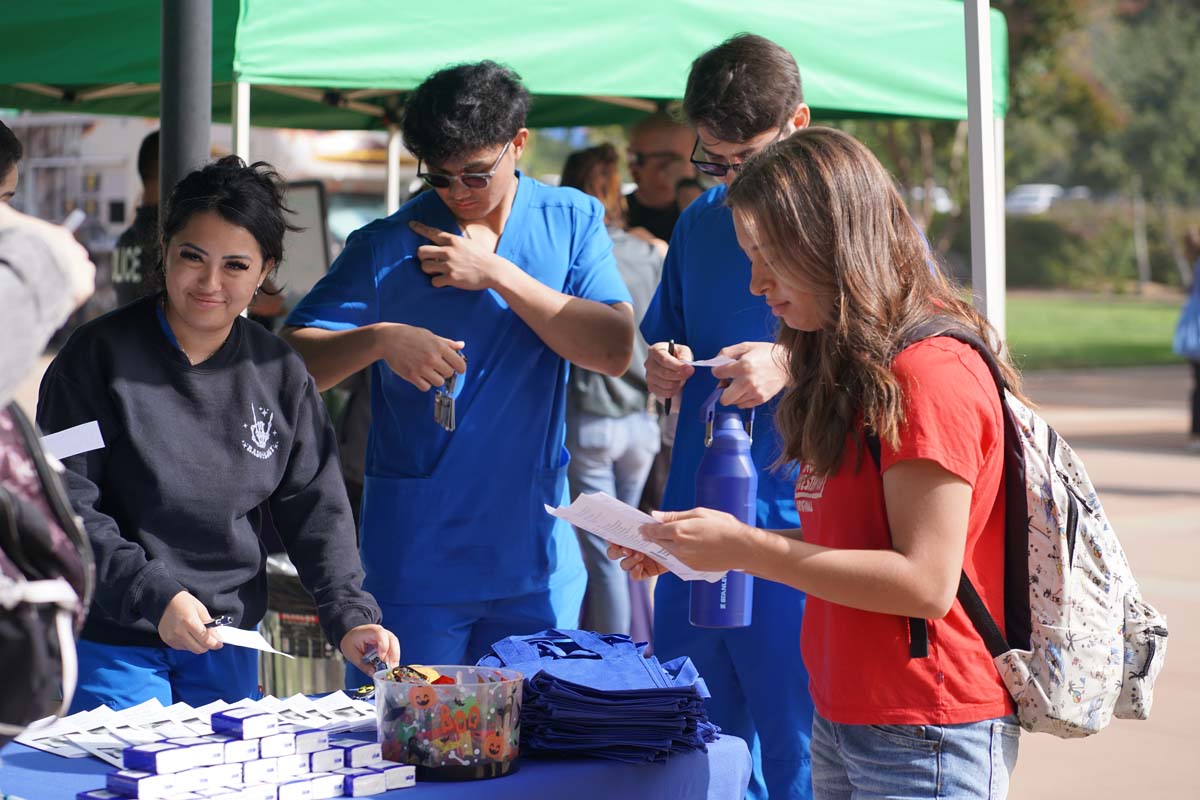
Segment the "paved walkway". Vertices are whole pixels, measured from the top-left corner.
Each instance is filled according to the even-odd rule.
[[[1200,795],[1196,776],[1200,750],[1200,455],[1186,451],[1188,369],[1181,366],[1037,373],[1027,376],[1026,389],[1043,414],[1082,456],[1147,598],[1168,616],[1171,632],[1167,663],[1158,683],[1152,719],[1146,722],[1115,721],[1110,728],[1089,739],[1065,741],[1041,734],[1024,736],[1010,797],[1014,800],[1106,800],[1111,797],[1144,800],[1196,800]],[[17,396],[32,412],[40,374],[27,381]]]
[[[1044,735],[1024,735],[1010,796],[1015,800],[1106,800],[1112,798],[1167,800],[1200,798],[1196,775],[1200,743],[1200,455],[1186,451],[1188,368],[1182,366],[1036,373],[1026,378],[1026,388],[1041,412],[1082,456],[1147,599],[1168,617],[1170,636],[1166,665],[1159,679],[1151,720],[1144,722],[1116,720],[1109,728],[1088,739],[1067,741]]]

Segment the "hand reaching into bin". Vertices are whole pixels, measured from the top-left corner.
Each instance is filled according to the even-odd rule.
[[[355,665],[367,675],[373,675],[376,669],[365,657],[368,651],[374,650],[377,658],[382,660],[388,667],[398,665],[400,661],[400,645],[396,636],[381,626],[370,624],[355,627],[348,631],[342,639],[339,648],[345,658]]]

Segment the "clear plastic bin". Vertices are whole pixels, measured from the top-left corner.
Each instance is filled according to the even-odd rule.
[[[432,666],[442,675],[455,679],[456,684],[424,685],[391,680],[388,670],[374,674],[378,737],[385,760],[417,766],[418,780],[474,780],[501,776],[514,771],[518,754],[523,675],[515,670],[467,666]]]

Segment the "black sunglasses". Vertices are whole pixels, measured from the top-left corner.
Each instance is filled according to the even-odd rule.
[[[693,146],[690,161],[695,166],[697,170],[707,175],[720,178],[726,176],[731,170],[736,172],[744,167],[746,160],[732,163],[713,162],[696,159],[697,150],[701,149],[701,143],[698,136]],[[778,136],[771,142],[764,145],[759,149],[763,149],[781,140],[785,132],[781,129]]]
[[[461,173],[457,175],[449,175],[441,173],[420,172],[421,162],[418,162],[418,168],[417,177],[423,180],[429,186],[436,189],[445,189],[450,187],[454,180],[458,180],[463,186],[469,189],[483,189],[489,186],[491,180],[499,168],[500,163],[511,144],[510,140],[502,149],[490,171],[483,173]]]

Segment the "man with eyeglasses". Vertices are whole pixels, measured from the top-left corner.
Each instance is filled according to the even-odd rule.
[[[301,354],[322,390],[369,366],[372,418],[366,463],[361,521],[361,551],[366,577],[364,587],[380,601],[384,625],[399,636],[405,663],[471,664],[501,637],[577,625],[586,577],[574,530],[543,510],[568,501],[564,428],[568,362],[615,377],[624,373],[630,360],[634,333],[631,300],[614,262],[600,202],[576,190],[546,186],[520,173],[515,165],[527,143],[528,93],[511,69],[486,61],[447,68],[428,77],[407,100],[401,132],[406,146],[419,160],[419,174],[431,188],[391,215],[354,232],[328,274],[291,313],[285,334]],[[346,685],[356,687],[371,681],[350,666]],[[445,392],[453,375],[453,399]]]
[[[788,377],[783,362],[773,351],[777,324],[765,300],[750,293],[750,262],[737,243],[725,193],[742,163],[770,144],[809,124],[798,67],[790,52],[762,37],[743,33],[700,55],[693,63],[685,90],[684,112],[696,131],[691,163],[722,182],[690,204],[676,224],[659,287],[640,328],[652,346],[646,364],[648,388],[659,398],[674,398],[681,410],[662,509],[681,510],[695,507],[694,478],[704,450],[704,428],[698,408],[721,379],[730,382],[720,398],[723,404],[758,408],[752,451],[758,470],[757,526],[775,529],[800,527],[794,499],[796,471],[773,468],[780,452],[773,418],[775,402]],[[689,625],[689,585],[668,573],[659,577],[655,594],[655,652],[662,659],[690,655],[713,693],[708,705],[713,722],[750,743],[756,764],[747,797],[779,799],[811,797],[810,735],[813,708],[799,645],[804,596],[792,588],[760,579],[755,581],[752,625],[742,629],[703,629]],[[710,369],[693,369],[685,362],[717,355],[731,357],[735,363]]]
[[[695,170],[689,160],[693,138],[690,129],[660,110],[642,118],[632,127],[627,152],[630,173],[637,186],[635,190],[626,196],[627,211],[626,222],[630,228],[644,228],[657,238],[668,242],[681,210],[676,201],[676,187],[681,179],[695,177]]]

